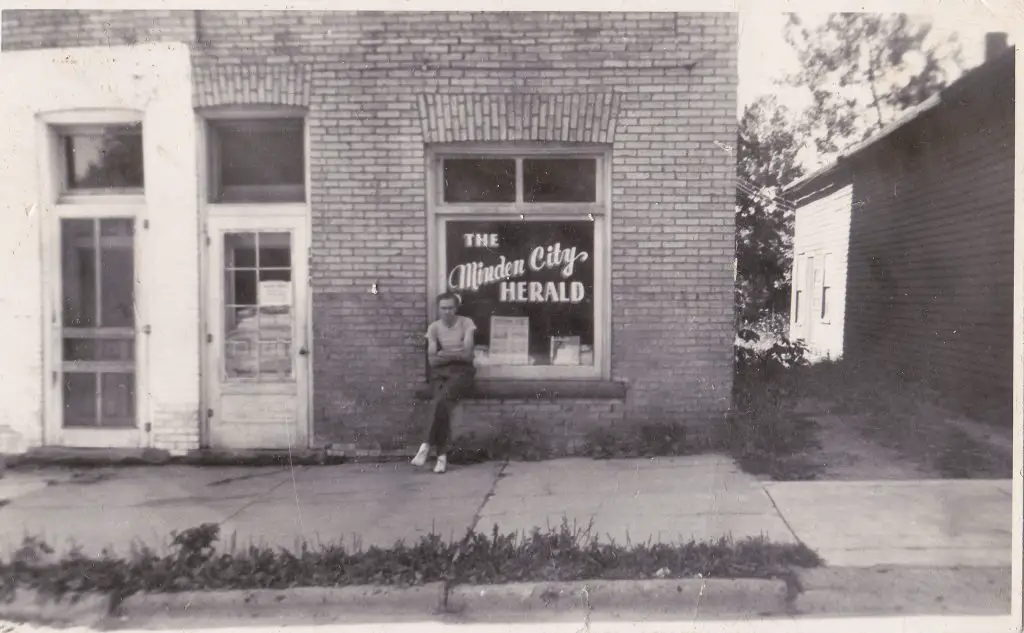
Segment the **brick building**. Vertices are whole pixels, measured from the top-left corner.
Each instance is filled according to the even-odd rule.
[[[990,34],[986,61],[910,112],[880,134],[844,152],[839,161],[790,185],[785,193],[796,205],[791,332],[817,353],[935,378],[969,402],[989,401],[1010,406],[1012,392],[1014,177],[1014,49],[1007,47],[1005,36]]]
[[[17,450],[48,445],[168,449],[176,454],[199,448],[320,448],[330,444],[371,451],[400,450],[419,442],[424,426],[425,332],[438,291],[456,287],[477,326],[478,393],[463,405],[457,430],[485,434],[504,422],[526,425],[556,451],[573,452],[590,429],[673,421],[704,427],[728,409],[731,389],[734,157],[722,147],[736,136],[737,16],[717,13],[420,13],[4,10],[0,107],[11,134],[0,140],[6,162],[0,190],[5,223],[0,311],[4,341],[1,428]]]

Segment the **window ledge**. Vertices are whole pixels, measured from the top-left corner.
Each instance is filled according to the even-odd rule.
[[[618,381],[571,380],[564,381],[538,380],[508,380],[480,379],[475,382],[474,390],[463,399],[470,400],[537,399],[555,400],[560,399],[597,399],[620,400],[625,398],[627,390],[626,383]],[[416,391],[417,399],[429,400],[431,396],[430,388],[426,386]]]

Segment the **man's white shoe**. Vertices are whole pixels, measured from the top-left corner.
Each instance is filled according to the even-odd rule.
[[[438,457],[434,470],[434,474],[435,473],[441,474],[446,472],[447,462],[447,455],[442,455]]]
[[[430,448],[429,444],[422,444],[414,458],[410,461],[412,465],[418,467],[424,466],[429,455]]]

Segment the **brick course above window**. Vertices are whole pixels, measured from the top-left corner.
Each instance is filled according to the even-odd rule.
[[[232,105],[262,105],[308,107],[310,102],[311,83],[309,70],[302,65],[290,64],[262,65],[219,65],[194,68],[193,80],[194,92],[193,98],[194,106],[198,108]]]
[[[418,100],[425,143],[524,141],[589,143],[611,143],[614,137],[620,99],[616,92],[603,92],[556,94],[421,94]]]

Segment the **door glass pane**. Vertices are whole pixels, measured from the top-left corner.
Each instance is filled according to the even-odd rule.
[[[131,220],[102,220],[101,225],[101,253],[100,262],[102,294],[100,324],[106,327],[130,327],[134,325],[134,258]]]
[[[65,327],[93,327],[97,325],[97,299],[95,222],[91,219],[79,220],[61,220],[62,267],[63,313],[63,323]]]
[[[257,366],[258,362],[257,350],[258,332],[258,321],[256,308],[229,306],[226,311],[225,324],[225,353],[226,373],[229,378],[246,378],[258,376]]]
[[[63,423],[64,427],[98,427],[97,412],[97,396],[96,392],[97,374],[93,373],[76,373],[64,373],[64,385],[63,402],[64,406]]]
[[[259,371],[262,376],[285,378],[291,377],[292,367],[292,315],[290,306],[281,306],[277,307],[260,307],[259,332]]]
[[[246,270],[227,270],[225,276],[225,288],[226,302],[230,305],[246,305],[251,306],[257,304],[257,272],[255,268]]]
[[[134,361],[134,341],[130,339],[112,339],[78,338],[65,337],[63,341],[63,361]]]
[[[229,268],[254,268],[256,265],[256,236],[252,233],[232,233],[225,235],[225,266]]]
[[[261,269],[258,274],[260,282],[274,281],[289,282],[291,281],[291,269]],[[265,289],[268,285],[264,285]]]
[[[97,427],[130,428],[135,426],[135,328],[134,219],[94,219],[61,220],[62,361],[64,410],[63,425],[69,427]]]
[[[134,375],[129,373],[106,373],[101,376],[102,391],[101,396],[102,413],[101,420],[101,425],[105,427],[134,427],[135,395],[135,384]]]
[[[290,233],[261,233],[259,237],[259,265],[260,269],[275,268],[289,268],[291,264],[291,254]]]
[[[292,284],[292,257],[291,234],[286,232],[244,233],[225,234],[224,276],[225,328],[224,344],[225,374],[228,379],[271,380],[291,379],[294,371],[293,324],[294,291]],[[250,249],[256,256],[240,258],[229,253],[232,249],[236,252]],[[252,267],[238,267],[239,260]]]

